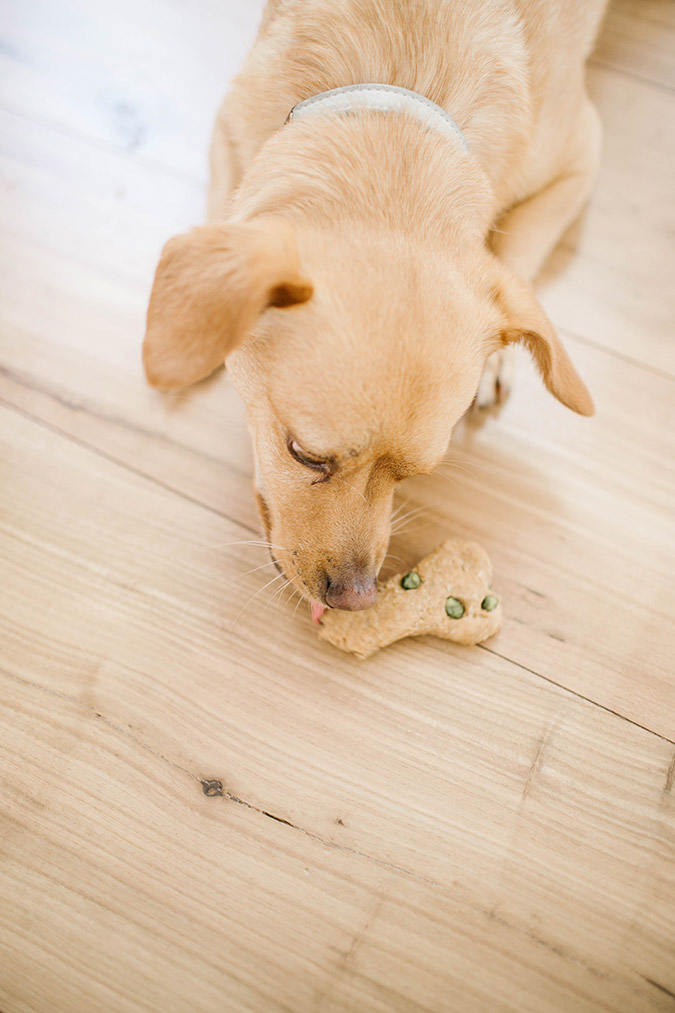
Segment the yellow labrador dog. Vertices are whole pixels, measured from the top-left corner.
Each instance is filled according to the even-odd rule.
[[[527,346],[550,393],[575,412],[592,415],[592,399],[528,284],[557,240],[580,211],[591,190],[599,155],[600,127],[585,88],[585,64],[605,8],[602,0],[269,0],[253,50],[219,111],[212,142],[208,224],[168,241],[158,266],[148,312],[143,361],[150,384],[163,389],[184,386],[203,378],[224,362],[247,408],[255,448],[257,500],[278,565],[320,616],[325,607],[360,610],[376,600],[375,579],[387,550],[393,492],[402,478],[432,470],[443,457],[454,426],[474,400],[487,405],[503,388],[503,359],[515,341]]]

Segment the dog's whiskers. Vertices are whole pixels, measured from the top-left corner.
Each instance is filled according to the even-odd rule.
[[[403,514],[399,513],[391,516],[392,522],[400,522],[406,519],[410,516],[429,508],[425,506],[421,505],[410,510]]]
[[[262,547],[270,550],[274,549],[278,551],[289,551],[287,547],[282,546],[263,540],[240,540],[226,543],[210,544],[203,547],[205,551],[219,549],[236,546],[251,546]]]
[[[280,599],[280,597],[287,588],[291,585],[291,581],[286,577],[284,583],[280,587],[276,589],[270,600],[270,605],[274,603],[275,599]],[[279,601],[277,601],[277,606],[278,608]]]
[[[391,526],[391,536],[397,535],[410,530],[406,525],[412,520],[429,511],[430,507],[422,506],[411,510],[397,518]]]
[[[277,574],[264,585],[260,588],[250,597],[232,622],[232,627],[237,622],[243,613],[260,594],[267,588],[277,581],[282,579],[286,579],[284,574]]]
[[[399,519],[402,512],[408,504],[409,500],[405,500],[393,511],[390,517],[390,522],[393,523],[398,519]]]
[[[446,483],[450,484],[453,489],[461,490],[462,488],[461,482],[449,475],[438,475],[439,479]]]
[[[293,619],[296,616],[298,609],[302,602],[306,600],[302,594],[298,591],[299,597],[293,612]]]
[[[287,607],[292,603],[294,597],[299,593],[297,589],[293,586],[292,586],[290,595],[284,600],[284,606]],[[283,595],[279,599],[281,602]]]
[[[271,560],[267,562],[245,572],[239,575],[242,578],[246,577],[252,574],[269,567],[277,565],[275,560]]]
[[[486,464],[476,460],[452,458],[451,460],[441,462],[434,471],[449,470],[457,470],[464,471],[471,475],[473,469],[486,472],[490,474],[494,474],[498,471],[494,465]]]
[[[434,522],[434,518],[432,517],[422,523],[411,528],[407,527],[392,534],[392,537],[397,537],[404,534],[409,535],[424,529]]]

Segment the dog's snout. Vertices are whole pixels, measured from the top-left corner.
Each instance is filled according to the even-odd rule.
[[[348,611],[357,611],[366,609],[375,604],[377,597],[376,579],[374,574],[353,571],[342,576],[328,577],[325,601],[330,607]]]

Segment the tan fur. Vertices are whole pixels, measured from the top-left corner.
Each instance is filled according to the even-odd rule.
[[[576,412],[593,414],[591,398],[527,283],[588,195],[598,158],[599,123],[584,89],[584,65],[604,8],[604,0],[482,0],[462,4],[423,0],[277,0],[268,5],[257,40],[218,116],[212,144],[208,226],[169,242],[160,263],[150,304],[144,355],[149,381],[158,386],[184,385],[206,375],[224,360],[247,406],[256,454],[256,479],[266,528],[278,559],[298,590],[315,601],[323,600],[327,582],[378,570],[386,550],[392,494],[400,477],[432,469],[444,454],[453,427],[471,403],[488,355],[517,340],[528,346],[550,391]],[[447,110],[464,130],[471,153],[405,115],[366,112],[283,124],[294,104],[325,89],[361,82],[395,84],[424,94]],[[289,438],[314,458],[331,459],[332,475],[324,481],[289,455]]]

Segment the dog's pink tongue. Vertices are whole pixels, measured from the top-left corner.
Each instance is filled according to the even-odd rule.
[[[313,622],[319,624],[323,615],[326,610],[326,607],[318,603],[311,602],[311,617]]]

